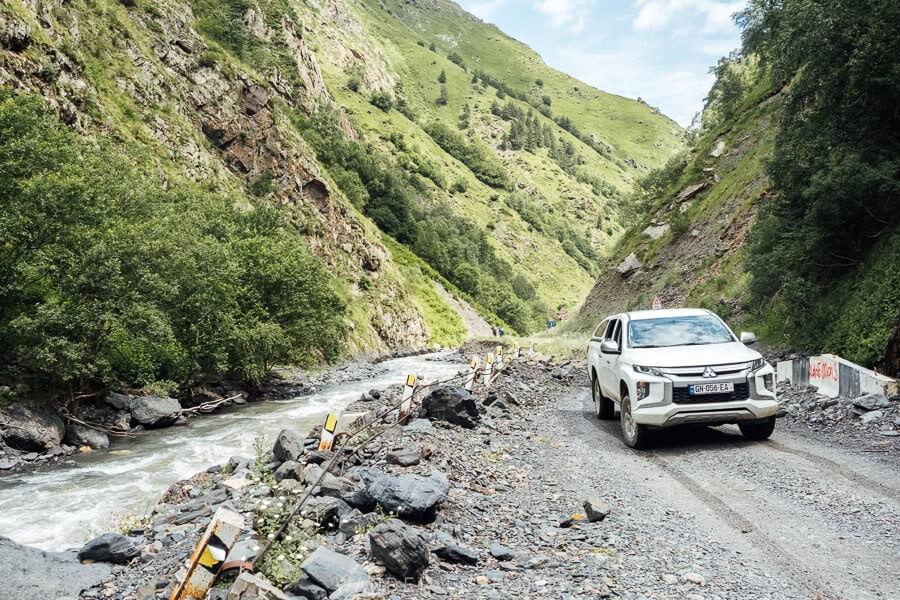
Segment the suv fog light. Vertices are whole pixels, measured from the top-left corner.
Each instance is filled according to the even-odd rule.
[[[772,373],[763,375],[763,379],[765,388],[769,391],[774,392],[775,390],[774,380],[774,376]]]
[[[636,400],[639,401],[645,398],[649,395],[649,383],[647,382],[638,381],[636,384]]]

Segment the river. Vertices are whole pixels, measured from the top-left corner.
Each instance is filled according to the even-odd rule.
[[[459,362],[450,362],[447,355],[434,354],[389,360],[379,364],[378,374],[360,381],[350,381],[319,389],[310,394],[286,400],[255,403],[229,408],[212,415],[192,419],[187,426],[154,430],[131,439],[115,438],[109,450],[75,456],[75,467],[43,467],[31,472],[0,476],[0,534],[21,544],[57,551],[80,547],[88,538],[113,529],[116,521],[129,514],[148,515],[169,485],[214,465],[224,463],[233,455],[255,456],[254,443],[260,437],[269,449],[281,428],[291,428],[303,436],[329,412],[341,410],[366,391],[404,382],[408,373],[415,373],[425,380],[443,380],[455,375],[462,366]]]

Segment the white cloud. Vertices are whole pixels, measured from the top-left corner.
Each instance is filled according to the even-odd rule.
[[[485,0],[464,6],[466,10],[485,21],[490,21],[496,12],[506,4],[508,0]]]
[[[723,2],[715,0],[636,0],[634,6],[640,10],[632,23],[633,28],[638,32],[657,31],[662,30],[673,21],[677,21],[702,19],[703,23],[701,30],[705,33],[718,33],[729,31],[733,26],[731,15],[740,10],[746,5],[745,0],[735,0]]]
[[[650,105],[655,106],[684,127],[689,126],[693,116],[702,106],[702,101],[711,87],[714,78],[704,70],[671,69],[665,65],[651,60],[644,49],[615,50],[609,52],[587,53],[577,47],[571,46],[561,51],[560,56],[568,66],[567,71],[576,77],[604,91],[633,98],[640,97]]]
[[[535,0],[534,5],[535,9],[540,13],[550,18],[551,24],[557,28],[567,26],[573,33],[577,33],[581,31],[590,12],[590,6],[593,0]]]

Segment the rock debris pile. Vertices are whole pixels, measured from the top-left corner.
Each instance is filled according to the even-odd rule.
[[[280,432],[272,448],[256,458],[238,457],[171,486],[147,523],[122,536],[90,541],[88,546],[107,546],[139,553],[128,568],[116,568],[110,580],[83,593],[81,598],[166,599],[186,569],[186,561],[217,508],[224,507],[243,515],[246,527],[227,560],[252,561],[270,544],[254,575],[244,572],[233,586],[221,582],[207,597],[220,600],[304,598],[314,599],[544,596],[547,589],[566,589],[594,597],[608,596],[611,583],[597,566],[572,569],[565,559],[568,544],[578,544],[583,552],[604,551],[591,542],[613,510],[600,496],[562,499],[540,488],[541,473],[526,462],[510,460],[516,449],[537,440],[530,423],[537,413],[571,390],[582,369],[571,366],[521,362],[508,365],[492,386],[472,394],[460,387],[447,384],[430,389],[404,425],[397,424],[396,390],[371,390],[346,410],[371,409],[385,418],[336,452],[318,450],[318,430],[304,437],[288,429]],[[278,540],[273,535],[302,496],[313,492]],[[233,579],[237,572],[228,572],[221,580]],[[543,497],[543,505],[534,504],[535,497]],[[520,491],[530,490],[527,503]]]
[[[789,384],[780,384],[778,390],[781,407],[779,414],[789,426],[800,427],[828,434],[829,439],[836,443],[889,450],[900,447],[900,396],[886,397],[880,394],[865,394],[856,398],[839,397],[833,398],[820,394],[813,386],[796,386]]]

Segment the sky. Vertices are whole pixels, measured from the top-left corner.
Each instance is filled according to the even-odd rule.
[[[640,97],[686,128],[690,124],[693,116],[702,109],[703,101],[715,78],[708,71],[719,59],[740,46],[740,32],[730,16],[746,6],[746,0],[456,0],[463,8],[535,50],[548,65],[605,91],[632,98]]]

